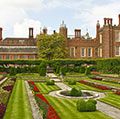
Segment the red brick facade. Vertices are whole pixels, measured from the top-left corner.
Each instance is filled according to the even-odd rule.
[[[68,34],[68,30],[66,26],[63,21],[59,29],[59,33],[64,36],[64,37],[66,40],[66,46],[69,50],[70,58],[77,58],[75,59],[82,58],[105,58],[116,57],[120,56],[120,14],[118,17],[118,25],[113,25],[113,23],[112,18],[104,18],[104,24],[101,28],[99,22],[100,21],[97,21],[96,28],[96,38],[91,38],[88,33],[84,36],[81,35],[81,29],[75,29],[75,33],[74,37],[70,38],[69,38]],[[2,28],[0,28],[0,59],[36,59],[37,57],[37,51],[36,38],[34,38],[33,32],[33,28],[29,28],[29,37],[27,38],[5,38],[3,41],[2,36]],[[47,29],[48,28],[44,27],[43,32],[43,34],[47,34]],[[54,33],[56,32],[55,30]]]
[[[89,35],[87,32],[86,36],[81,36],[81,29],[75,29],[75,34],[73,38],[66,38],[67,44],[68,49],[69,47],[70,58],[103,58],[117,57],[120,56],[120,16],[119,14],[118,21],[119,21],[118,25],[114,25],[114,27],[112,23],[112,18],[104,18],[104,24],[101,28],[98,20],[96,27],[96,38],[93,39],[89,37]],[[66,32],[67,28],[65,27],[67,26],[63,25],[61,25],[60,31],[60,35],[61,34],[65,36],[66,36],[67,33]],[[62,32],[61,30],[62,29]]]

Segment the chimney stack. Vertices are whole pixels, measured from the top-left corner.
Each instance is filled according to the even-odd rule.
[[[75,29],[75,38],[80,38],[81,36],[81,29]]]
[[[43,29],[43,34],[47,34],[47,28],[45,26]]]
[[[104,18],[104,25],[108,24],[107,23],[107,18]]]
[[[2,28],[0,26],[0,41],[2,41]]]
[[[29,38],[33,38],[33,28],[29,28]]]
[[[53,30],[53,34],[56,34],[56,30]]]
[[[100,28],[100,24],[98,19],[96,26],[96,30],[97,36]]]
[[[118,17],[119,19],[119,27],[120,25],[120,13]]]

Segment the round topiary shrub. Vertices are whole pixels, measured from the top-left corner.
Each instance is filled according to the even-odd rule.
[[[80,89],[72,88],[70,92],[70,96],[77,96],[75,97],[80,96],[82,95],[82,93]]]
[[[86,103],[84,99],[79,99],[77,102],[77,110],[80,112],[85,112],[86,110]]]
[[[81,66],[79,69],[79,73],[85,73],[85,67]]]
[[[54,80],[47,80],[46,83],[46,85],[54,85]]]
[[[74,80],[69,80],[68,83],[70,85],[76,85],[76,81]]]
[[[96,111],[96,107],[97,101],[92,99],[90,99],[87,101],[86,101],[83,99],[79,99],[77,102],[77,110],[80,112],[91,112]]]
[[[96,104],[92,103],[94,102],[87,101],[86,104],[86,111],[91,112],[96,111]]]

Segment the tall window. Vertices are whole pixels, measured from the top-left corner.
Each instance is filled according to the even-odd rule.
[[[115,31],[115,40],[116,42],[120,42],[120,31],[116,30],[118,31]]]
[[[102,48],[100,48],[99,51],[99,56],[102,57]]]
[[[73,48],[70,48],[70,55],[71,57],[75,57],[75,47],[71,47]]]
[[[92,57],[92,48],[88,48],[88,57]]]
[[[102,34],[100,34],[100,44],[102,44]]]
[[[120,56],[120,46],[116,46],[115,50],[115,54],[116,56]]]
[[[86,48],[81,48],[81,57],[85,57],[86,55]]]
[[[14,59],[18,59],[18,55],[14,55]]]
[[[8,55],[6,55],[6,59],[9,59],[11,57]]]

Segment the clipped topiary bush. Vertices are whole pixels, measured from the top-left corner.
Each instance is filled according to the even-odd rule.
[[[88,67],[87,67],[85,71],[85,75],[90,75],[91,74],[91,70],[90,69],[92,68]]]
[[[77,96],[75,97],[80,96],[82,95],[82,93],[80,89],[72,88],[70,92],[71,97],[72,96]]]
[[[87,101],[86,104],[86,110],[87,112],[91,112],[96,111],[96,104],[94,104],[94,102]]]
[[[46,76],[46,63],[43,61],[42,61],[39,66],[38,69],[38,73],[39,71],[40,76]]]
[[[69,80],[68,83],[70,85],[76,85],[76,81],[74,80]]]
[[[13,76],[17,74],[17,71],[15,67],[10,67],[10,72],[9,70],[10,76]]]
[[[54,80],[47,80],[46,83],[46,85],[54,85]]]
[[[61,75],[65,76],[67,72],[67,68],[65,67],[61,67],[60,70]]]
[[[81,66],[79,69],[79,73],[85,73],[85,67]]]
[[[90,99],[87,101],[86,101],[83,99],[79,99],[77,102],[77,110],[80,112],[91,112],[96,111],[96,107],[97,101],[92,99]]]
[[[79,99],[77,102],[77,110],[80,112],[85,112],[86,110],[86,103],[84,99]]]
[[[97,103],[97,101],[93,99],[90,99],[86,102],[91,102],[96,105]]]

